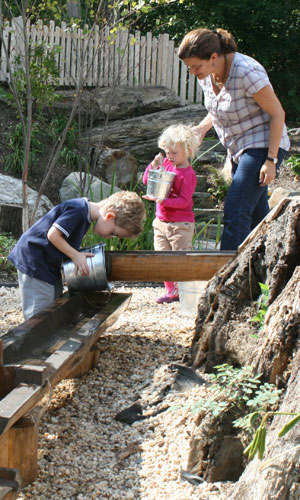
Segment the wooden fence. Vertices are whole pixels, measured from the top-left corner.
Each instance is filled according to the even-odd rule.
[[[82,85],[87,88],[100,87],[112,87],[117,85],[134,86],[165,86],[173,90],[180,98],[181,105],[202,101],[202,95],[201,90],[194,76],[190,75],[185,66],[179,59],[177,55],[177,49],[167,33],[154,38],[150,32],[145,36],[141,36],[140,32],[131,33],[126,29],[114,32],[108,27],[101,29],[97,26],[90,30],[86,29],[70,28],[64,23],[57,27],[51,20],[48,27],[39,21],[35,24],[27,24],[26,35],[31,46],[44,43],[49,47],[59,47],[60,49],[56,56],[59,72],[59,86],[75,88]],[[14,18],[11,24],[5,23],[0,48],[0,82],[10,81],[10,67],[12,72],[16,65],[16,56],[22,61],[24,54],[24,33],[22,18]]]

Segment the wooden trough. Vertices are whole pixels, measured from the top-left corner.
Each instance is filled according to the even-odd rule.
[[[12,500],[16,498],[18,489],[32,482],[37,477],[38,428],[40,417],[46,410],[51,398],[51,390],[60,380],[83,375],[98,363],[98,352],[96,343],[102,333],[115,322],[130,302],[131,294],[103,292],[65,294],[46,309],[23,323],[1,338],[0,345],[0,500]],[[137,281],[146,282],[208,280],[236,254],[232,252],[106,252],[106,268],[108,281]]]

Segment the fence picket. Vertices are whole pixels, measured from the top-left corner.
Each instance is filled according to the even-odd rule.
[[[67,27],[66,23],[62,22],[60,28],[51,20],[47,27],[40,19],[34,24],[27,23],[28,38],[32,46],[44,42],[49,46],[61,47],[61,51],[55,55],[59,70],[59,86],[78,86],[82,82],[85,87],[112,87],[116,85],[140,86],[147,85],[157,86],[162,85],[171,89],[178,95],[181,105],[194,102],[202,102],[202,92],[195,77],[187,74],[186,66],[178,59],[177,50],[174,46],[174,41],[169,39],[169,35],[165,33],[156,38],[149,32],[143,37],[138,30],[133,34],[126,29],[116,31],[112,30],[107,26],[102,29],[97,25],[90,29],[86,26],[82,29]],[[0,81],[10,82],[9,64],[13,72],[16,54],[25,55],[22,17],[12,19],[11,26],[8,21],[3,24],[3,32],[0,47]]]
[[[151,85],[154,86],[156,85],[157,77],[157,67],[158,47],[158,39],[154,37],[152,41],[152,52],[151,71]]]
[[[146,41],[145,60],[145,84],[148,85],[151,83],[151,66],[152,46],[152,34],[151,32],[147,32],[146,37]]]
[[[137,31],[135,33],[135,40],[136,38],[135,47],[134,66],[134,71],[133,84],[134,86],[138,86],[139,84],[139,74],[140,54],[140,33],[141,32]]]

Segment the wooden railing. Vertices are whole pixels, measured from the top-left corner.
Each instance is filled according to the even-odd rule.
[[[117,85],[132,86],[166,86],[174,91],[179,97],[182,105],[202,101],[202,92],[194,77],[188,73],[186,67],[179,59],[177,55],[177,49],[167,33],[154,38],[150,32],[145,36],[141,36],[140,32],[131,33],[126,29],[113,32],[107,27],[100,29],[97,25],[92,30],[67,27],[63,21],[59,27],[51,20],[49,25],[44,25],[41,20],[34,24],[27,23],[27,34],[29,42],[32,46],[43,43],[50,47],[59,47],[60,51],[56,56],[57,63],[59,70],[59,86],[75,87],[82,82],[84,87],[113,87]],[[3,30],[3,37],[0,49],[1,64],[0,69],[0,82],[10,81],[9,65],[14,70],[17,56],[24,57],[24,32],[22,18],[14,18],[11,24],[5,23]]]

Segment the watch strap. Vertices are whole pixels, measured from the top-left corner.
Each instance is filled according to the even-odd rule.
[[[271,161],[274,165],[276,165],[278,161],[278,159],[270,156],[267,156],[267,160]]]

